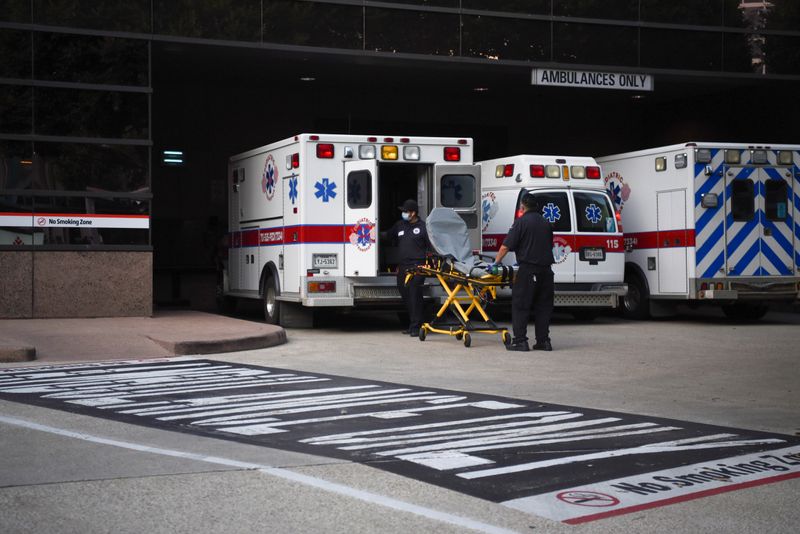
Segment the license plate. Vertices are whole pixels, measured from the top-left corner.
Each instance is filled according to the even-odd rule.
[[[334,269],[338,269],[338,255],[335,253],[331,253],[327,254],[312,254],[312,268]]]
[[[604,260],[604,256],[605,256],[603,248],[585,248],[584,251],[584,258],[587,260]]]

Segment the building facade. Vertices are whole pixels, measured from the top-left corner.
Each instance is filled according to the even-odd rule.
[[[196,296],[212,288],[226,208],[225,164],[229,155],[304,131],[470,136],[476,138],[476,157],[481,159],[521,152],[570,152],[596,156],[689,139],[797,143],[798,113],[792,100],[800,88],[800,3],[790,0],[755,2],[736,0],[454,0],[201,0],[4,0],[0,10],[0,317],[151,315],[154,303],[204,306]],[[653,92],[630,92],[532,86],[531,70],[535,68],[646,74],[656,82]],[[181,161],[165,161],[173,150]]]

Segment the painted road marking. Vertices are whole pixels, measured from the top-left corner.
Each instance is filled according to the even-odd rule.
[[[285,469],[262,464],[249,463],[226,458],[198,454],[100,437],[58,428],[0,415],[0,423],[12,425],[95,443],[148,453],[180,458],[237,468],[257,470],[264,474],[313,487],[373,504],[417,515],[422,517],[489,534],[513,534],[513,531],[452,514],[409,503],[390,497],[365,491]]]
[[[568,523],[582,522],[715,493],[800,476],[800,440],[796,437],[484,395],[189,358],[178,358],[155,361],[134,361],[0,370],[0,398],[161,428],[359,462]]]

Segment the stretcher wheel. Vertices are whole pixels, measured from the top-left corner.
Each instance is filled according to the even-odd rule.
[[[469,347],[471,346],[471,337],[468,333],[464,333],[463,338],[464,346],[468,348]]]
[[[425,341],[426,337],[426,330],[424,327],[419,329],[419,333],[418,336],[420,341]]]
[[[465,335],[461,332],[455,334],[455,338],[460,341],[463,337]]]
[[[502,338],[503,344],[508,347],[511,343],[512,339],[510,334],[506,331],[505,330],[502,334]]]

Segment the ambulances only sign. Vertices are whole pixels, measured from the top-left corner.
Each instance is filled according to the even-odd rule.
[[[532,72],[532,84],[537,85],[621,90],[654,91],[653,75],[630,73],[617,73],[535,68]]]

